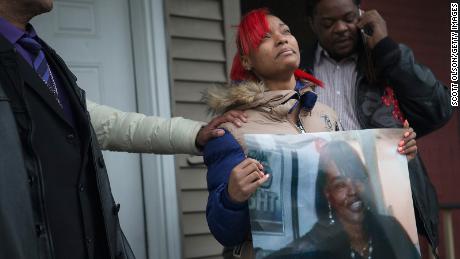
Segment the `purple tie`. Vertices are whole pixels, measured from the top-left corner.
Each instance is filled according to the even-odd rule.
[[[58,93],[56,84],[54,79],[52,75],[47,61],[41,45],[36,40],[29,36],[30,35],[25,34],[18,42],[19,45],[32,54],[32,65],[34,69],[43,81],[48,87],[51,92],[55,97],[58,103],[62,106],[58,97]]]

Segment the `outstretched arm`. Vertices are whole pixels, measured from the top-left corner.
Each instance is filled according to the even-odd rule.
[[[244,112],[238,111],[230,111],[221,116],[215,118],[208,124],[178,117],[168,119],[154,116],[147,116],[143,114],[131,112],[124,112],[115,108],[95,103],[87,99],[87,107],[100,147],[105,150],[129,152],[144,153],[170,154],[174,153],[201,154],[200,148],[206,144],[210,139],[224,135],[223,130],[216,128],[221,124],[227,122],[232,122],[237,126],[246,121]]]
[[[160,153],[164,154],[177,153],[188,153],[195,154],[199,153],[198,149],[195,144],[195,139],[197,135],[204,123],[190,120],[179,117],[167,119],[154,116],[147,116],[143,114],[131,112],[124,112],[108,106],[97,104],[87,99],[87,109],[90,115],[92,124],[101,148],[105,150],[144,153]]]

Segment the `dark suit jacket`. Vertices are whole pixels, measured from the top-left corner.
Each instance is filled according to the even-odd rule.
[[[21,145],[22,157],[16,157],[16,160],[23,160],[27,183],[18,182],[17,185],[29,190],[30,204],[18,204],[24,207],[22,217],[13,218],[11,209],[0,220],[8,218],[11,229],[4,233],[0,233],[0,239],[6,238],[14,240],[10,247],[0,247],[0,257],[11,258],[129,258],[132,254],[120,229],[117,216],[118,208],[113,201],[103,160],[95,137],[93,133],[86,107],[84,92],[75,85],[76,79],[59,56],[52,49],[45,45],[45,53],[49,64],[60,79],[62,87],[67,95],[75,120],[75,125],[71,124],[52,94],[33,69],[13,48],[4,38],[0,37],[0,83],[9,99]],[[17,226],[25,222],[29,227],[31,222],[35,228],[16,231]],[[15,126],[4,122],[6,128]],[[30,252],[34,257],[25,256]]]

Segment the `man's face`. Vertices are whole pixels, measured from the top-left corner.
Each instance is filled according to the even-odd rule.
[[[356,25],[359,15],[358,7],[354,4],[353,0],[321,0],[317,5],[312,18],[310,22],[313,30],[316,34],[322,47],[335,59],[339,60],[349,56],[355,52],[358,39],[358,29]]]
[[[16,5],[17,7],[21,12],[30,14],[32,17],[40,14],[49,12],[52,10],[53,6],[53,0],[13,0],[13,5]],[[7,0],[10,1],[12,0]]]

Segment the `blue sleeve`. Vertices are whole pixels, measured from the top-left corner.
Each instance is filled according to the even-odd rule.
[[[243,203],[235,203],[231,201],[227,189],[227,185],[230,174],[233,168],[245,159],[245,155],[243,149],[230,133],[226,131],[224,136],[212,140],[208,142],[204,149],[204,161],[208,168],[207,177],[207,182],[209,194],[206,212],[207,221],[211,232],[220,243],[225,246],[234,246],[243,242],[246,238],[250,230],[249,215],[247,202]]]

